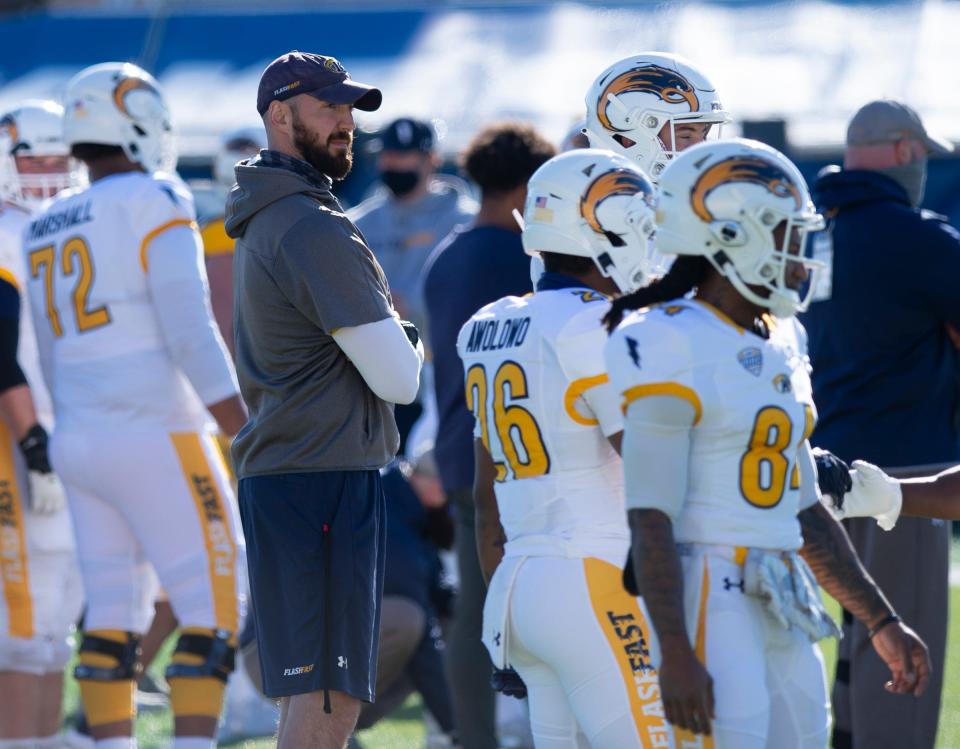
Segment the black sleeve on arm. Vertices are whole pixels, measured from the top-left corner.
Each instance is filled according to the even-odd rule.
[[[28,383],[17,359],[17,354],[19,337],[20,311],[20,298],[16,287],[4,279],[0,279],[0,392],[4,392],[13,387]]]
[[[393,312],[386,279],[372,253],[348,221],[335,215],[319,214],[303,219],[292,227],[283,238],[273,269],[276,281],[293,305],[310,320],[328,333],[340,328],[359,326],[388,318]]]

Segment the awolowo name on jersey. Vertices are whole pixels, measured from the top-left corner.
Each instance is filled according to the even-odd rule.
[[[481,351],[493,351],[520,346],[524,342],[530,326],[530,317],[510,318],[502,320],[493,319],[487,320],[474,320],[467,346],[467,352],[474,353]]]

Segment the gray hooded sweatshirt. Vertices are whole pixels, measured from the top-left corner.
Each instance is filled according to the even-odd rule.
[[[330,191],[331,180],[308,164],[275,152],[265,151],[236,168],[237,184],[231,189],[226,208],[226,232],[236,240],[234,263],[234,321],[237,378],[251,416],[233,443],[233,458],[239,478],[268,474],[341,470],[378,469],[392,459],[398,449],[399,439],[391,405],[376,396],[331,336],[335,330],[385,320],[393,311],[386,278],[363,238]]]

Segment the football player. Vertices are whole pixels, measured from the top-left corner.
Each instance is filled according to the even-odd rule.
[[[58,197],[28,224],[24,237],[29,293],[43,368],[52,392],[57,429],[51,442],[51,456],[64,483],[75,526],[79,562],[88,603],[76,672],[85,713],[98,748],[131,748],[139,643],[149,613],[141,604],[140,571],[145,559],[154,568],[182,629],[165,677],[170,682],[176,749],[212,748],[225,682],[233,666],[239,602],[236,568],[242,549],[229,481],[210,433],[210,415],[225,434],[235,435],[245,418],[232,365],[212,317],[191,195],[173,172],[175,157],[169,113],[157,81],[134,64],[107,63],[83,69],[66,86],[63,138],[89,171],[90,186]]]
[[[51,196],[80,182],[80,173],[62,140],[63,108],[51,101],[29,101],[0,117],[0,292],[0,473],[0,582],[4,594],[0,602],[0,716],[0,748],[57,747],[60,726],[63,670],[72,653],[71,631],[81,612],[82,588],[76,566],[72,530],[62,486],[52,472],[47,450],[48,434],[54,423],[49,396],[40,372],[32,324],[25,300],[20,300],[25,283],[20,236],[32,213]]]
[[[608,148],[633,160],[656,182],[670,160],[685,149],[709,138],[719,138],[722,125],[731,122],[730,114],[723,108],[715,88],[703,72],[683,57],[671,53],[645,52],[616,61],[597,77],[585,96],[587,117],[584,131],[593,147]]]
[[[798,291],[807,279],[807,261],[800,256],[805,233],[821,226],[801,174],[784,156],[760,143],[740,139],[694,146],[672,160],[662,174],[657,249],[679,256],[665,278],[616,302],[608,322],[617,326],[606,346],[607,371],[626,411],[623,444],[628,514],[633,540],[628,580],[642,594],[657,634],[661,693],[667,718],[687,733],[680,742],[723,749],[793,749],[826,745],[829,725],[828,698],[817,640],[838,631],[820,604],[818,583],[870,629],[872,645],[891,670],[890,692],[919,695],[925,688],[930,668],[925,646],[899,618],[860,565],[841,527],[818,500],[816,470],[808,440],[816,421],[802,327],[791,316],[804,305]],[[619,322],[624,310],[639,309]]]
[[[622,469],[618,455],[622,426],[619,403],[605,376],[602,352],[606,337],[600,321],[609,309],[609,295],[638,288],[648,279],[649,241],[655,226],[655,197],[653,183],[629,160],[605,150],[583,149],[559,155],[542,166],[529,181],[522,238],[527,254],[542,256],[546,270],[532,296],[503,298],[479,310],[460,331],[457,349],[464,362],[467,404],[475,414],[477,539],[481,568],[489,584],[484,611],[483,638],[497,668],[514,667],[528,688],[533,738],[537,748],[668,746],[671,730],[663,719],[655,672],[650,669],[646,617],[641,601],[623,591],[619,566],[630,542],[625,524]]]

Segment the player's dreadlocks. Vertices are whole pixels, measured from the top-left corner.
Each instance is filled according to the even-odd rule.
[[[682,255],[677,258],[665,276],[645,287],[626,295],[614,299],[610,309],[603,321],[610,333],[620,323],[626,312],[675,299],[683,296],[696,287],[703,281],[708,271],[712,267],[705,257],[694,255]]]

